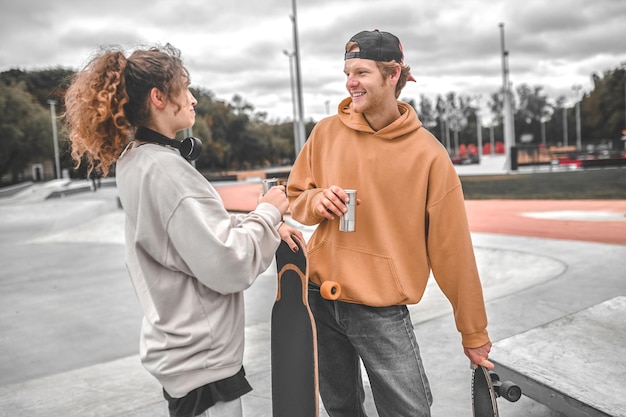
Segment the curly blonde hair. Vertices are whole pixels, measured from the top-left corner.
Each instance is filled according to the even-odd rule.
[[[152,88],[157,88],[170,100],[188,85],[189,75],[182,62],[179,50],[168,44],[163,47],[155,47],[145,50],[136,50],[127,58],[121,50],[115,48],[103,51],[90,61],[83,70],[77,73],[65,96],[66,111],[64,116],[71,144],[71,155],[78,169],[85,157],[90,174],[94,169],[106,176],[130,140],[136,128],[146,123],[150,117],[148,98]]]

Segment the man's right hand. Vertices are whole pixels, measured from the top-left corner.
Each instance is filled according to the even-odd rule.
[[[334,185],[326,189],[323,189],[318,198],[315,207],[316,214],[330,220],[334,220],[335,216],[340,217],[348,210],[346,203],[348,201],[348,197],[342,188]]]

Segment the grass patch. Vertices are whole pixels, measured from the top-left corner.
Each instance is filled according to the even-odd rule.
[[[507,175],[465,176],[460,177],[463,187],[465,198],[469,200],[492,199],[626,199],[626,169],[620,168],[606,168],[569,171],[530,173],[516,173]]]

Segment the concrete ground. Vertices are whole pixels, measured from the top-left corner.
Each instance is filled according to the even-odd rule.
[[[0,416],[80,416],[119,417],[168,416],[158,383],[141,366],[137,353],[141,313],[124,267],[123,214],[118,207],[116,188],[106,180],[102,188],[92,193],[87,182],[52,183],[28,188],[0,198],[0,352]],[[595,202],[562,202],[556,207],[544,202],[526,206],[499,205],[499,201],[468,201],[468,216],[485,294],[491,339],[496,342],[626,293],[626,241],[602,241],[602,236],[626,236],[626,200]],[[470,367],[462,351],[449,306],[434,283],[420,304],[409,307],[434,396],[432,416],[471,416]],[[275,290],[275,266],[270,267],[246,293],[247,338],[244,364],[254,390],[244,397],[244,416],[271,416],[269,321]],[[558,414],[524,396],[516,404],[498,400],[502,417],[546,417]],[[502,160],[483,158],[482,166],[459,166],[459,174],[502,170]],[[232,197],[233,187],[219,187],[228,208],[249,197]],[[377,415],[369,392],[366,405],[371,416]],[[44,200],[46,196],[61,189],[66,197]],[[625,330],[613,337],[626,338]],[[517,222],[524,226],[517,229],[510,224]],[[306,235],[313,229],[303,227]]]

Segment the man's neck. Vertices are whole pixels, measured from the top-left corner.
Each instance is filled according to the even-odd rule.
[[[401,116],[401,114],[398,108],[396,101],[394,99],[393,105],[387,105],[384,109],[384,111],[373,112],[369,114],[364,113],[363,116],[370,126],[374,131],[378,131],[382,129],[391,124]]]

